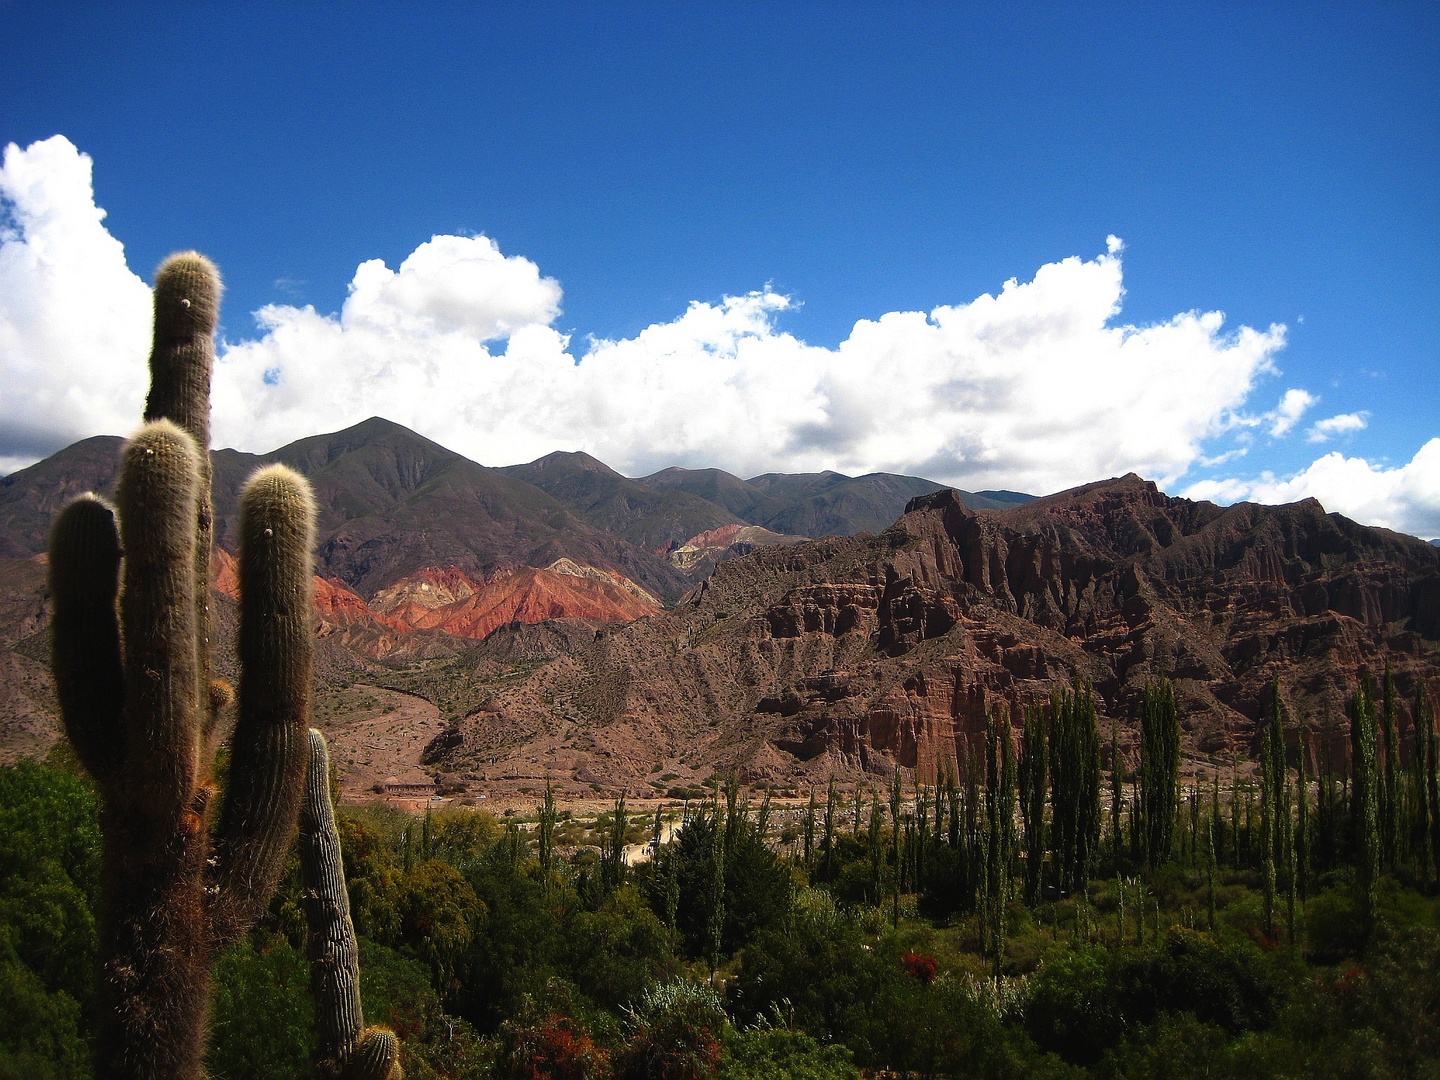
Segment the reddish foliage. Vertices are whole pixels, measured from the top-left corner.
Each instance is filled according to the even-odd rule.
[[[904,951],[901,956],[901,962],[908,972],[923,984],[928,984],[932,982],[938,972],[938,962],[935,957],[908,951]]]
[[[604,1050],[596,1047],[587,1032],[575,1030],[567,1018],[552,1013],[543,1021],[532,1027],[520,1028],[509,1026],[502,1033],[505,1049],[497,1065],[497,1075],[513,1080],[596,1080],[607,1072],[608,1056]]]

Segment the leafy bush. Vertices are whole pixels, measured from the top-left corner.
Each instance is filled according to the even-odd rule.
[[[648,985],[677,977],[680,969],[669,930],[661,923],[636,888],[627,885],[610,894],[596,912],[580,912],[572,917],[566,935],[566,962],[579,989],[599,1005],[617,1010],[636,1001]]]
[[[629,1041],[617,1057],[615,1071],[617,1080],[713,1080],[720,1058],[720,1041],[727,1021],[718,995],[707,986],[679,981],[648,988],[630,1012]]]
[[[500,1028],[494,1073],[497,1080],[598,1080],[609,1075],[608,1054],[596,1047],[587,1032],[577,1029],[569,1018],[552,1013],[534,1024],[507,1022]]]
[[[93,912],[99,888],[100,846],[97,798],[89,782],[72,772],[27,761],[0,768],[0,1018],[0,1077],[81,1077],[89,1075],[89,1010],[93,1005],[97,938]]]
[[[308,1080],[312,1072],[314,1006],[309,994],[309,969],[305,958],[282,937],[275,935],[258,943],[248,937],[220,955],[214,975],[207,1070],[217,1080]]]
[[[838,1044],[822,1045],[803,1032],[780,1029],[741,1031],[731,1028],[726,1031],[721,1044],[722,1049],[717,1080],[860,1080],[848,1048]]]
[[[1285,967],[1249,944],[1223,942],[1208,934],[1174,926],[1159,943],[1115,953],[1102,947],[1078,948],[1043,966],[1035,978],[1026,1012],[1026,1028],[1039,1047],[1056,1053],[1071,1062],[1090,1066],[1129,1032],[1150,1024],[1163,1015],[1192,1012],[1199,1022],[1220,1028],[1232,1036],[1247,1030],[1262,1030],[1273,1024],[1290,985]]]

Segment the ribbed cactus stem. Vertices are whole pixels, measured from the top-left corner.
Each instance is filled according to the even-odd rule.
[[[213,934],[218,947],[235,940],[262,911],[277,882],[292,837],[310,751],[307,733],[312,677],[313,629],[311,625],[315,507],[308,481],[282,464],[259,470],[247,483],[240,502],[239,578],[241,602],[238,652],[242,670],[239,691],[239,716],[231,741],[231,778],[216,840],[216,899],[212,907]]]
[[[135,803],[160,820],[171,819],[190,798],[197,780],[200,703],[200,673],[197,654],[193,565],[196,497],[199,481],[198,452],[192,437],[167,419],[147,424],[125,447],[116,493],[125,555],[120,613],[125,650],[127,766]]]
[[[330,796],[328,747],[321,732],[309,730],[310,757],[299,821],[299,845],[304,893],[303,902],[309,928],[308,955],[311,965],[311,987],[316,1009],[317,1065],[322,1076],[361,1080],[399,1080],[398,1044],[393,1033],[383,1028],[365,1029],[360,994],[357,944],[350,913],[339,838]]]
[[[342,1070],[342,1080],[403,1080],[403,1071],[398,1062],[398,1040],[394,1032],[382,1027],[371,1027],[364,1031],[354,1051]]]
[[[151,384],[144,415],[146,422],[166,417],[189,432],[198,445],[209,447],[210,387],[214,356],[213,335],[217,326],[222,288],[218,271],[209,259],[191,250],[168,257],[157,272],[154,290],[154,333],[150,360]]]
[[[49,586],[52,598],[52,661],[62,713],[69,722],[69,737],[83,765],[101,784],[107,783],[120,766],[124,743],[124,680],[116,606],[121,562],[120,540],[113,507],[89,493],[69,503],[55,519],[50,536]]]
[[[188,252],[165,262],[157,279],[152,379],[145,426],[124,448],[116,496],[118,514],[92,495],[77,500],[58,515],[51,538],[52,664],[65,727],[84,764],[103,786],[103,895],[98,928],[100,975],[95,1012],[95,1074],[110,1080],[197,1080],[202,1072],[209,979],[217,951],[244,931],[272,893],[296,820],[305,770],[311,666],[311,571],[314,507],[306,482],[287,470],[265,470],[248,485],[242,504],[241,708],[234,741],[227,803],[210,859],[211,739],[217,714],[231,698],[228,686],[209,681],[211,515],[208,444],[209,388],[220,287],[213,265]]]
[[[210,677],[210,562],[213,544],[213,513],[211,497],[210,426],[210,390],[214,361],[213,336],[218,323],[222,286],[218,270],[210,260],[193,250],[169,256],[157,271],[154,293],[154,332],[150,361],[151,385],[143,418],[148,423],[165,417],[189,433],[200,451],[198,491],[194,511],[196,537],[192,560],[194,578],[195,626],[199,684],[206,688]],[[209,708],[202,716],[202,737],[208,746],[219,709]]]

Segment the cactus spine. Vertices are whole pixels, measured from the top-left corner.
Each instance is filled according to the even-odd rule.
[[[51,534],[52,662],[65,728],[80,758],[102,789],[104,890],[99,929],[100,974],[95,1072],[106,1078],[200,1077],[210,973],[217,952],[243,934],[272,893],[295,825],[308,753],[306,736],[311,662],[311,592],[314,507],[307,482],[285,468],[264,469],[246,485],[241,502],[241,680],[227,797],[212,847],[209,819],[212,759],[219,715],[232,696],[226,683],[210,681],[209,603],[212,532],[208,450],[209,386],[221,283],[213,265],[193,252],[170,257],[157,274],[148,422],[124,449],[114,509],[91,494],[73,501],[58,516]]]
[[[365,1028],[360,995],[357,945],[349,908],[339,839],[330,797],[328,748],[322,733],[311,728],[309,765],[299,825],[304,904],[309,931],[308,952],[311,965],[312,995],[316,1004],[317,1066],[322,1077],[349,1080],[401,1080],[396,1035],[382,1027]]]

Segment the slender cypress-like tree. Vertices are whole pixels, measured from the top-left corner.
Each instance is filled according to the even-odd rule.
[[[1238,773],[1239,757],[1237,753],[1232,761],[1232,777],[1230,807],[1231,824],[1230,833],[1232,852],[1232,868],[1239,871],[1241,864],[1241,835],[1240,830],[1241,816],[1241,800]]]
[[[1212,849],[1214,856],[1217,860],[1222,856],[1224,844],[1224,832],[1220,798],[1220,771],[1217,767],[1212,775],[1211,838]]]
[[[1294,829],[1290,806],[1290,792],[1286,763],[1283,708],[1278,677],[1274,682],[1268,732],[1269,753],[1265,762],[1264,781],[1270,814],[1269,850],[1266,856],[1286,896],[1291,938],[1293,942],[1294,888]]]
[[[979,753],[970,753],[967,741],[966,774],[966,786],[964,804],[964,825],[965,837],[963,849],[965,856],[966,871],[962,878],[964,882],[966,910],[975,911],[979,900],[981,882],[984,875],[985,862],[983,844],[985,825],[981,812],[980,786],[983,769],[983,756]]]
[[[624,857],[625,838],[628,826],[628,815],[623,793],[617,800],[614,806],[608,832],[602,835],[601,854],[601,880],[607,889],[616,889],[624,883],[627,867]]]
[[[1277,809],[1274,805],[1274,788],[1271,776],[1275,769],[1274,760],[1276,754],[1271,731],[1268,725],[1261,732],[1261,758],[1262,774],[1260,815],[1261,843],[1263,920],[1267,937],[1274,937],[1274,905],[1276,885],[1276,868],[1274,836]]]
[[[803,837],[804,860],[807,873],[814,872],[814,859],[817,805],[813,786],[810,792],[804,828]]]
[[[1002,884],[1002,871],[1004,851],[1003,825],[1001,819],[1001,779],[1000,722],[993,708],[987,717],[986,748],[986,846],[983,924],[985,928],[984,938],[993,955],[995,975],[998,979],[1005,936],[1003,923],[1004,903]]]
[[[558,819],[551,781],[547,778],[544,798],[538,816],[538,854],[543,883],[548,892],[554,851],[554,835]],[[657,852],[659,838],[657,830]]]
[[[835,872],[836,854],[835,850],[836,798],[836,782],[833,774],[829,780],[825,810],[822,848],[823,852],[822,866],[826,879]]]
[[[1433,709],[1428,705],[1423,685],[1417,685],[1416,714],[1426,733],[1426,760],[1424,765],[1431,850],[1431,863],[1436,876],[1440,879],[1440,742],[1438,742]]]
[[[1429,758],[1428,738],[1430,725],[1427,717],[1423,683],[1417,680],[1415,697],[1412,710],[1413,748],[1411,766],[1409,804],[1411,808],[1410,834],[1417,881],[1423,886],[1428,884],[1430,876],[1430,825],[1431,809],[1427,773]]]
[[[883,900],[884,847],[883,842],[883,809],[877,793],[873,793],[872,797],[867,844],[870,863],[871,891],[874,904],[878,909]]]
[[[892,829],[892,849],[894,872],[892,883],[892,924],[898,928],[903,869],[904,847],[903,824],[901,818],[903,798],[902,775],[901,768],[897,763],[894,772],[890,795],[890,806]]]
[[[1123,798],[1124,765],[1118,737],[1118,721],[1112,718],[1111,735],[1111,834],[1112,857],[1116,864],[1116,873],[1119,874],[1119,864],[1122,854],[1122,840],[1121,817]]]
[[[1382,713],[1384,762],[1377,802],[1379,818],[1380,860],[1382,869],[1392,873],[1397,869],[1399,849],[1402,835],[1398,758],[1400,749],[1397,728],[1397,694],[1388,657],[1385,664],[1382,688]]]
[[[706,955],[711,971],[712,985],[722,954],[725,915],[724,897],[725,887],[725,864],[726,854],[723,831],[718,821],[710,831],[709,885],[706,909],[707,917],[706,932]],[[719,814],[717,798],[715,810],[717,819]]]
[[[1077,891],[1084,893],[1088,885],[1089,873],[1099,853],[1102,820],[1101,797],[1102,786],[1098,721],[1093,689],[1087,685],[1082,694],[1076,692],[1075,719],[1081,762],[1076,863],[1074,873]]]
[[[1006,903],[1012,894],[1013,870],[1019,846],[1016,825],[1017,762],[1014,749],[1013,732],[1007,710],[1000,715],[999,735],[1000,739],[1000,784],[999,793],[1002,849],[1001,854],[1001,903]]]
[[[1044,718],[1038,706],[1026,707],[1019,777],[1026,857],[1025,878],[1025,902],[1032,907],[1038,902],[1046,847],[1045,812],[1047,797],[1048,756],[1046,747]]]
[[[1309,824],[1307,762],[1308,752],[1303,721],[1297,732],[1298,767],[1296,788],[1295,876],[1301,901],[1307,899],[1310,871],[1310,831]]]
[[[1141,809],[1146,861],[1153,869],[1162,865],[1172,856],[1178,794],[1180,739],[1178,713],[1172,687],[1168,679],[1162,678],[1146,684],[1142,700],[1142,737]]]
[[[1380,848],[1377,798],[1378,778],[1376,755],[1376,722],[1370,689],[1365,678],[1356,690],[1352,700],[1351,715],[1351,734],[1353,778],[1351,800],[1352,847],[1358,880],[1362,892],[1367,935],[1373,929],[1377,882],[1380,872]]]
[[[1339,863],[1341,846],[1340,805],[1336,776],[1331,760],[1329,738],[1322,740],[1320,755],[1320,769],[1317,786],[1317,803],[1315,848],[1317,872],[1333,871]]]

